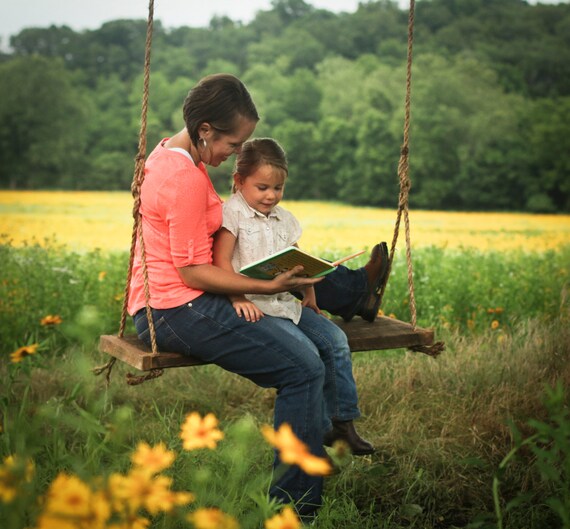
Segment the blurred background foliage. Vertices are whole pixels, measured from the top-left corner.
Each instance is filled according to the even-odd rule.
[[[240,76],[251,91],[262,118],[255,135],[276,137],[288,152],[290,163],[289,199],[315,199],[391,208],[397,202],[397,165],[402,134],[408,12],[389,0],[362,2],[354,13],[334,13],[314,7],[302,0],[274,0],[269,10],[261,11],[246,25],[224,17],[213,17],[208,27],[164,29],[160,22],[160,7],[155,14],[148,135],[149,148],[182,127],[181,105],[186,93],[202,76],[223,70]],[[511,210],[537,212],[569,212],[570,204],[570,4],[529,6],[524,0],[418,0],[416,7],[412,108],[411,153],[412,207],[428,209],[461,210]],[[82,189],[129,190],[137,147],[146,25],[145,20],[115,20],[96,29],[77,32],[65,26],[25,29],[10,39],[11,51],[0,55],[0,189]],[[231,167],[229,162],[210,172],[219,192],[229,190]]]

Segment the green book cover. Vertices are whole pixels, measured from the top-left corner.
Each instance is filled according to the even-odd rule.
[[[298,265],[302,265],[305,268],[301,275],[308,277],[314,278],[323,276],[335,270],[336,268],[335,264],[311,255],[303,251],[296,247],[292,246],[284,249],[263,259],[254,262],[240,269],[240,273],[256,279],[266,279],[270,280],[279,274],[288,271]]]

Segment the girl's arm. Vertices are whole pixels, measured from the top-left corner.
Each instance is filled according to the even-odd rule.
[[[228,271],[234,272],[232,264],[232,258],[235,250],[236,238],[229,230],[222,228],[216,234],[213,247],[213,261],[214,265]],[[232,294],[228,296],[239,317],[243,317],[248,321],[257,321],[264,316],[263,312],[252,302],[247,299],[244,294]]]
[[[303,291],[303,295],[302,306],[305,306],[314,310],[318,314],[322,314],[317,304],[316,299],[315,288],[311,285],[306,287]]]

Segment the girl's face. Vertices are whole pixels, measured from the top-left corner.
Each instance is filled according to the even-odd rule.
[[[248,205],[263,214],[268,215],[277,204],[281,201],[284,191],[285,179],[285,175],[282,170],[277,169],[270,165],[262,165],[252,174],[244,178],[240,175],[236,173],[234,177],[235,186],[242,194]]]
[[[240,118],[238,124],[234,133],[229,134],[219,133],[209,126],[208,133],[204,135],[207,142],[206,153],[202,156],[202,160],[210,166],[216,167],[226,160],[233,154],[239,153],[243,144],[252,134],[256,126],[257,122],[244,118]]]

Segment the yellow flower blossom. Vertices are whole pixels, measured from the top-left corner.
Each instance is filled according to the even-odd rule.
[[[186,416],[185,422],[182,426],[180,436],[183,441],[183,448],[190,451],[191,450],[203,448],[215,449],[218,443],[224,436],[223,432],[217,429],[218,421],[214,414],[210,413],[203,418],[196,412],[192,412]]]
[[[378,311],[377,315],[380,316],[380,317],[385,315],[384,311],[382,309],[378,309]]]
[[[236,519],[217,508],[201,508],[187,516],[187,520],[191,522],[196,529],[239,529],[239,525]]]
[[[150,525],[150,520],[143,517],[137,516],[121,522],[122,523],[117,523],[109,524],[106,529],[147,529]]]
[[[498,320],[493,320],[491,323],[491,329],[495,330],[495,329],[499,328],[500,324]]]
[[[50,486],[47,494],[45,511],[51,515],[64,517],[69,516],[77,518],[87,518],[92,514],[91,509],[93,493],[91,489],[82,481],[76,476],[60,473],[53,481]]]
[[[294,434],[290,425],[283,423],[277,431],[266,425],[261,430],[268,443],[278,450],[281,461],[287,464],[293,464],[297,465],[307,473],[313,475],[329,475],[332,471],[332,467],[327,459],[318,457],[310,453],[308,446],[304,443]]]
[[[63,322],[62,318],[58,315],[48,315],[46,316],[40,320],[40,324],[43,326],[52,326],[59,325]]]
[[[291,507],[287,506],[280,513],[265,521],[265,529],[301,529],[301,523],[297,516]]]
[[[19,348],[10,355],[12,363],[18,363],[22,361],[25,357],[36,353],[40,344],[36,343],[31,345],[25,346]]]
[[[34,463],[29,459],[25,463],[16,456],[9,455],[5,458],[3,463],[0,467],[0,501],[6,503],[10,503],[16,496],[21,485],[26,482],[31,482],[34,472]]]
[[[165,446],[162,442],[152,448],[146,442],[140,442],[131,458],[134,465],[152,474],[158,473],[171,466],[175,458],[174,452],[167,450]]]
[[[391,313],[387,316],[392,319],[396,319],[396,315],[393,313]]]
[[[98,281],[103,281],[107,275],[107,272],[105,271],[100,271],[98,275]]]
[[[70,519],[62,518],[58,516],[54,516],[48,513],[44,513],[38,518],[37,522],[36,529],[77,529],[78,525],[76,524],[76,520]]]
[[[113,500],[113,505],[116,510],[123,510],[121,506],[126,506],[128,511],[134,513],[143,507],[150,513],[154,515],[160,512],[168,512],[178,505],[184,505],[193,501],[194,497],[191,493],[178,493],[171,490],[172,478],[161,475],[153,476],[145,470],[136,467],[128,475],[115,474],[111,475],[109,481],[109,490]]]

